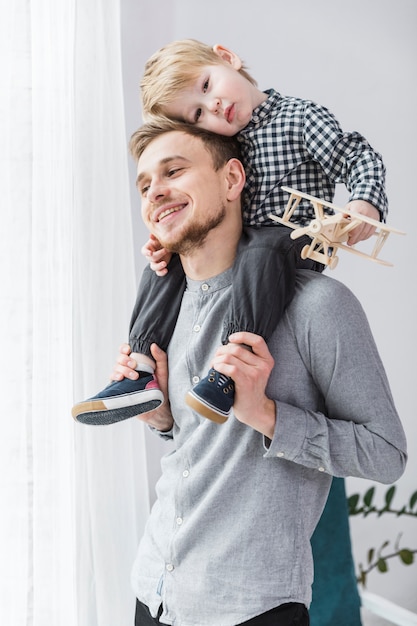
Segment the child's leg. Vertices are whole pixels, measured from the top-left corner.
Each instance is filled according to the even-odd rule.
[[[324,266],[309,259],[303,260],[301,256],[301,249],[312,240],[306,236],[294,240],[289,237],[293,230],[284,226],[246,227],[242,234],[233,271],[232,300],[224,324],[222,342],[226,344],[231,333],[239,331],[247,331],[260,335],[267,341],[277,326],[287,306],[293,298],[295,290],[296,270],[301,268],[322,271]]]
[[[168,275],[159,278],[148,266],[143,272],[133,313],[130,326],[129,342],[132,349],[132,356],[137,362],[138,380],[132,380],[125,378],[121,381],[114,381],[94,397],[75,405],[72,410],[73,417],[80,422],[92,425],[103,425],[112,424],[143,413],[154,410],[163,402],[164,398],[154,374],[155,364],[150,351],[151,343],[157,343],[164,351],[168,346],[177,318],[185,285],[185,276],[178,256],[174,254],[168,268]]]
[[[150,350],[151,343],[156,343],[162,349],[166,351],[176,323],[185,287],[185,275],[178,255],[173,255],[168,267],[168,274],[163,277],[159,277],[147,266],[143,272],[137,296],[130,323],[129,342],[133,355],[146,357],[145,362],[153,362]]]
[[[300,252],[306,242],[305,238],[293,240],[289,237],[292,229],[282,226],[274,227],[246,227],[243,231],[233,269],[233,279],[231,303],[224,324],[222,343],[227,344],[230,333],[245,331],[257,334],[268,340],[278,324],[286,307],[292,299],[295,291],[296,268],[320,269],[313,261],[301,259]],[[200,381],[187,395],[187,403],[198,412],[214,421],[221,422],[226,420],[233,404],[234,392],[233,380],[211,369],[208,376]]]

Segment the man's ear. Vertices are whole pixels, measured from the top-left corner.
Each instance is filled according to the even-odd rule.
[[[237,158],[233,158],[228,161],[226,168],[227,195],[227,199],[230,201],[236,200],[240,195],[244,187],[246,179],[245,171],[243,165]]]
[[[232,66],[235,70],[240,70],[242,66],[242,62],[239,56],[234,53],[230,50],[220,44],[215,44],[213,47],[213,51],[224,61]]]

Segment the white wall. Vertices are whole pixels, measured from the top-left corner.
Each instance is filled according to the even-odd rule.
[[[331,275],[349,285],[361,301],[367,313],[391,382],[392,390],[409,439],[410,459],[406,472],[399,482],[394,503],[402,506],[417,488],[417,457],[414,444],[417,427],[414,413],[416,376],[415,364],[417,299],[416,279],[413,270],[414,234],[417,229],[416,197],[414,183],[417,173],[416,144],[416,102],[417,2],[413,0],[263,0],[213,0],[204,4],[191,0],[122,0],[127,132],[127,138],[141,123],[138,86],[146,59],[160,46],[174,39],[193,37],[208,43],[220,42],[235,50],[245,61],[262,89],[273,87],[282,93],[313,99],[331,109],[346,130],[359,130],[383,154],[388,173],[387,188],[390,201],[389,224],[407,231],[406,237],[393,236],[388,240],[382,256],[395,263],[394,268],[386,268],[341,252],[339,266]],[[417,518],[385,516],[378,519],[374,516],[351,520],[356,561],[364,561],[368,547],[378,547],[385,539],[393,540],[403,531],[402,546],[417,549]],[[367,588],[417,612],[417,564],[407,567],[396,561],[390,562],[390,573],[372,573]],[[138,273],[144,265],[138,250],[147,237],[140,223],[139,202],[134,189],[134,169],[132,164],[132,198]],[[368,485],[365,481],[348,480],[348,493],[364,492]],[[158,449],[152,441],[150,458],[158,454]],[[151,480],[158,476],[158,466],[153,464]],[[382,498],[386,489],[381,485],[377,490]],[[341,191],[336,197],[343,203],[345,196]]]

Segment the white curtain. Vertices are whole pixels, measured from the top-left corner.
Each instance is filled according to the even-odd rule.
[[[119,344],[127,339],[127,327],[135,293],[133,258],[121,70],[119,2],[112,0],[1,0],[0,9],[0,272],[1,401],[0,470],[0,623],[12,626],[126,626],[133,623],[134,599],[129,580],[131,562],[148,512],[148,499],[143,427],[137,420],[102,428],[84,427],[73,422],[70,412],[72,404],[99,391],[107,382]]]

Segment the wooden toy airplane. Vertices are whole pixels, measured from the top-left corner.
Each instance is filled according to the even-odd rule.
[[[341,249],[390,267],[392,264],[377,257],[390,233],[405,234],[404,232],[393,228],[371,218],[339,208],[335,205],[291,188],[280,187],[289,193],[290,197],[282,218],[270,213],[269,218],[295,230],[290,236],[293,240],[307,234],[312,240],[310,244],[303,247],[301,253],[303,259],[309,258],[333,269],[337,266],[338,260],[337,251]],[[370,254],[357,250],[352,246],[346,245],[350,231],[364,222],[373,225],[376,229],[374,233],[376,240],[373,250]],[[312,204],[316,217],[306,226],[301,226],[290,221],[297,207],[302,199],[307,199]],[[331,209],[333,215],[329,215],[324,212],[325,207]]]

